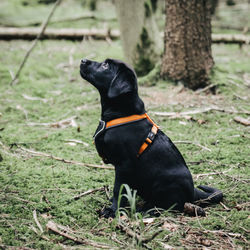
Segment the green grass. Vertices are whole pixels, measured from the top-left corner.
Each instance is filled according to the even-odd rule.
[[[99,1],[97,4],[97,10],[93,12],[94,11],[89,10],[88,6],[83,5],[84,0],[64,0],[60,6],[56,11],[53,16],[49,25],[49,27],[53,27],[86,28],[118,28],[117,20],[114,20],[116,17],[114,5],[108,1]],[[26,26],[32,26],[38,23],[43,22],[45,17],[47,17],[53,5],[39,4],[37,0],[2,0],[0,3],[0,25],[6,26],[15,26],[19,27]],[[68,21],[61,22],[61,20],[90,16],[91,15],[95,15],[97,19],[89,18],[84,18],[80,20]],[[28,5],[23,4],[25,1]],[[54,22],[59,20],[60,22]]]
[[[100,117],[100,107],[98,93],[91,85],[81,79],[79,72],[79,61],[84,57],[96,60],[102,60],[108,57],[113,58],[124,59],[120,41],[115,41],[110,45],[104,41],[85,41],[81,42],[59,41],[41,41],[32,53],[23,70],[17,85],[10,87],[11,74],[16,72],[31,42],[23,41],[0,42],[0,249],[9,246],[39,249],[61,249],[65,246],[79,249],[83,247],[45,229],[49,220],[73,229],[76,236],[116,248],[137,249],[162,249],[167,246],[186,248],[199,248],[206,247],[214,249],[249,248],[248,240],[249,220],[249,128],[234,121],[235,115],[249,119],[249,115],[214,111],[193,115],[195,121],[156,116],[153,111],[185,111],[215,105],[226,110],[249,111],[249,83],[250,79],[249,58],[249,46],[239,47],[235,45],[213,45],[213,54],[216,65],[211,79],[212,83],[217,84],[216,95],[203,93],[197,94],[190,91],[160,80],[152,87],[144,86],[139,87],[140,94],[150,115],[167,135],[174,141],[186,141],[198,143],[210,149],[205,150],[194,144],[177,144],[185,159],[194,177],[195,185],[204,184],[213,186],[222,190],[225,195],[223,204],[206,208],[207,218],[193,218],[165,211],[151,223],[143,225],[143,218],[139,214],[124,219],[125,225],[142,237],[149,237],[160,229],[164,230],[148,243],[142,243],[118,228],[117,220],[112,221],[99,217],[98,210],[110,204],[107,196],[111,197],[114,178],[114,170],[89,168],[75,164],[70,164],[43,156],[35,156],[20,148],[36,151],[71,161],[101,165],[102,163],[92,143],[92,138]],[[30,22],[42,20],[52,6],[40,5],[21,6],[20,1],[14,0],[0,2],[0,23],[25,25]],[[67,17],[85,14],[78,0],[69,8],[69,0],[62,5],[53,18],[60,18],[67,8]],[[77,126],[70,126],[59,128],[41,125],[45,123],[54,123],[74,116]],[[77,200],[71,199],[83,191],[108,186],[107,192],[99,191],[85,196]],[[90,21],[71,24],[75,27],[90,27],[95,24]],[[43,229],[43,235],[39,230],[33,216],[34,209]],[[66,142],[73,139],[85,142],[89,146],[81,144],[70,145]],[[98,10],[100,15],[104,15],[105,5],[100,4]],[[109,8],[107,17],[112,18],[113,9]],[[117,22],[108,24],[117,28]],[[52,24],[57,27],[67,24]],[[206,121],[200,125],[197,120]],[[82,246],[87,249],[96,247]],[[36,19],[34,15],[34,6],[36,10]],[[30,101],[30,97],[38,98]],[[42,124],[36,126],[31,123]]]
[[[37,210],[38,218],[45,230],[48,219],[41,216],[47,214],[53,221],[78,231],[78,236],[113,246],[119,246],[119,244],[111,240],[111,234],[115,232],[119,240],[131,247],[140,247],[139,243],[119,230],[107,220],[99,218],[97,211],[110,203],[104,192],[97,192],[75,201],[71,197],[87,190],[104,186],[112,187],[115,173],[111,170],[107,170],[88,168],[43,157],[35,157],[17,147],[16,144],[24,148],[46,153],[69,160],[88,163],[102,164],[92,143],[92,136],[96,128],[100,114],[99,97],[97,91],[79,77],[79,60],[86,56],[99,60],[110,57],[123,59],[121,45],[118,41],[109,46],[105,41],[76,43],[63,41],[42,41],[29,59],[16,86],[11,87],[9,70],[15,72],[30,43],[21,41],[0,42],[1,79],[0,86],[0,141],[6,147],[0,146],[0,153],[4,159],[0,163],[0,192],[1,206],[0,241],[2,245],[23,246],[34,248],[61,248],[56,244],[63,239],[47,231],[44,234],[50,241],[42,239],[32,230],[32,226],[37,227],[33,217],[33,210]],[[213,48],[216,65],[213,82],[218,84],[218,96],[201,94],[207,102],[193,107],[184,101],[179,104],[151,106],[150,101],[146,102],[149,113],[173,141],[186,140],[199,143],[212,151],[202,150],[194,144],[177,144],[187,162],[198,162],[198,165],[189,163],[190,170],[194,174],[195,184],[206,184],[220,188],[225,194],[224,204],[231,210],[227,211],[220,205],[206,209],[208,216],[199,220],[172,214],[164,214],[151,225],[135,229],[143,235],[156,231],[164,220],[174,218],[177,225],[181,225],[181,218],[185,218],[185,227],[175,232],[164,231],[146,245],[155,249],[161,248],[163,243],[173,246],[198,246],[200,243],[186,241],[188,234],[184,233],[189,227],[194,235],[203,232],[203,238],[211,241],[216,246],[221,240],[221,236],[204,230],[221,230],[238,236],[225,236],[237,246],[246,246],[247,230],[249,222],[248,200],[249,194],[247,179],[249,175],[249,128],[232,121],[235,114],[212,112],[197,115],[193,118],[207,121],[201,125],[197,122],[153,116],[152,111],[181,111],[215,104],[226,109],[248,110],[248,102],[234,96],[249,97],[244,80],[250,73],[247,69],[247,48],[240,50],[235,46],[217,46]],[[151,93],[165,93],[167,97],[178,88],[160,81],[157,86],[140,88],[142,98],[146,98],[145,90]],[[46,126],[28,126],[30,122],[41,123],[56,122],[76,115],[75,121],[78,127],[54,128]],[[64,141],[72,139],[85,141],[89,146],[78,144],[71,146]],[[225,174],[208,176],[196,178],[197,174],[225,172]],[[24,99],[24,95],[46,99],[46,101]],[[75,245],[70,241],[62,241],[66,246]],[[195,95],[190,91],[184,90],[185,95]],[[226,239],[222,242],[226,245]],[[180,121],[185,122],[184,126]]]

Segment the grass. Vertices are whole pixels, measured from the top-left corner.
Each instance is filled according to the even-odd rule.
[[[100,115],[99,97],[97,91],[79,77],[79,63],[82,56],[97,60],[102,60],[108,57],[113,58],[124,59],[120,41],[113,42],[111,46],[104,41],[83,41],[82,43],[66,41],[42,41],[31,55],[22,73],[18,84],[12,87],[9,85],[11,71],[15,73],[30,43],[23,41],[0,42],[0,154],[2,158],[0,162],[0,248],[9,246],[39,249],[86,248],[97,248],[77,244],[45,229],[49,220],[73,229],[76,237],[108,245],[113,248],[140,249],[148,248],[161,249],[171,246],[177,248],[199,248],[206,247],[214,249],[249,248],[249,129],[233,120],[235,116],[250,117],[246,114],[237,114],[215,111],[193,115],[194,120],[174,119],[154,115],[153,111],[185,111],[215,105],[228,110],[249,111],[249,83],[250,79],[249,60],[249,47],[245,46],[241,49],[235,45],[213,45],[213,54],[216,65],[211,81],[217,85],[217,96],[204,93],[198,94],[160,80],[153,87],[139,86],[140,94],[146,105],[148,112],[165,133],[174,141],[191,141],[205,146],[210,150],[205,150],[194,144],[176,144],[188,163],[196,185],[203,184],[214,186],[222,190],[225,195],[223,204],[206,208],[207,218],[193,218],[165,211],[148,223],[142,215],[126,217],[123,221],[124,225],[142,238],[149,238],[160,229],[163,229],[155,238],[146,243],[139,240],[118,225],[117,219],[112,221],[99,217],[98,210],[110,204],[108,197],[112,196],[114,174],[113,170],[89,168],[56,160],[42,156],[38,157],[20,148],[41,152],[72,161],[102,165],[101,161],[92,142],[92,136],[97,126]],[[54,127],[41,125],[44,123],[54,123],[74,116],[76,126]],[[106,186],[106,192],[98,191],[84,196],[77,200],[71,199],[81,192]],[[33,214],[34,209],[45,233],[40,232]],[[67,143],[72,139],[82,141],[89,144]],[[8,5],[15,2],[8,0]],[[0,8],[1,22],[3,15]]]
[[[6,147],[0,146],[0,153],[4,160],[0,162],[1,236],[1,245],[24,246],[32,248],[59,248],[58,243],[63,239],[46,231],[44,233],[50,240],[41,239],[31,228],[36,226],[33,216],[33,210],[37,210],[38,218],[45,230],[48,217],[58,223],[80,231],[81,237],[108,244],[114,247],[120,245],[110,239],[113,232],[128,247],[137,247],[137,242],[119,230],[107,220],[98,218],[97,210],[110,204],[104,192],[97,192],[75,201],[71,200],[73,196],[90,189],[108,186],[112,189],[114,174],[112,170],[99,170],[65,163],[44,157],[35,157],[19,149],[16,145],[70,160],[87,163],[102,164],[92,143],[92,136],[96,128],[100,114],[98,93],[88,84],[81,79],[78,72],[80,58],[90,55],[93,59],[101,60],[107,57],[123,58],[119,40],[110,46],[104,42],[85,42],[81,44],[63,41],[43,41],[31,56],[21,76],[20,82],[14,87],[9,87],[10,75],[8,70],[15,70],[30,43],[21,41],[1,42],[1,72],[0,95],[0,141]],[[173,141],[186,140],[199,143],[209,148],[211,152],[190,144],[177,144],[187,162],[197,162],[198,165],[189,163],[190,170],[194,175],[196,185],[203,184],[214,186],[223,190],[225,197],[224,203],[229,211],[220,205],[205,209],[208,216],[199,220],[178,215],[164,214],[152,224],[140,231],[154,232],[164,220],[176,220],[176,225],[181,225],[181,218],[185,220],[185,228],[172,232],[165,230],[146,246],[160,249],[164,243],[172,246],[198,246],[202,243],[185,241],[189,234],[185,235],[184,229],[191,228],[193,235],[206,231],[220,230],[232,234],[224,238],[223,244],[229,241],[236,246],[246,246],[244,239],[248,237],[246,231],[249,226],[249,205],[248,201],[249,193],[247,179],[249,175],[249,128],[233,121],[234,114],[211,112],[194,116],[207,122],[205,124],[189,121],[152,116]],[[205,99],[205,103],[193,104],[183,99],[181,103],[152,105],[150,99],[146,103],[149,113],[153,111],[180,111],[207,105],[217,104],[226,109],[247,110],[248,102],[234,96],[247,97],[247,88],[243,81],[250,73],[245,66],[247,59],[247,49],[240,50],[235,46],[217,46],[213,48],[217,68],[214,75],[214,82],[219,84],[218,96],[199,94]],[[179,88],[160,81],[155,87],[141,87],[141,96],[147,100],[147,91],[157,94],[164,92],[167,97]],[[43,123],[56,122],[76,115],[77,127],[56,128],[45,126],[28,126],[30,122]],[[222,238],[208,231],[201,236],[216,246]],[[89,147],[81,144],[69,145],[65,141],[71,139],[80,140],[89,144]],[[199,174],[217,172],[225,174],[195,178]],[[47,101],[25,99],[25,96],[41,98]],[[185,96],[194,95],[191,91],[184,90]],[[62,241],[66,246],[75,245],[69,241]],[[226,66],[223,60],[227,60]]]

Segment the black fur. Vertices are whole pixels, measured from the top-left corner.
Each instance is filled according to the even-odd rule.
[[[103,213],[104,217],[114,216],[117,209],[117,200],[121,184],[128,184],[131,188],[136,189],[138,193],[147,203],[147,207],[158,207],[166,209],[173,207],[178,210],[183,212],[184,202],[194,202],[202,199],[201,205],[209,203],[219,203],[222,199],[222,192],[214,188],[203,186],[198,187],[204,191],[194,188],[192,177],[190,172],[182,156],[179,151],[169,138],[159,129],[153,142],[140,157],[136,157],[140,147],[145,140],[153,125],[146,119],[140,121],[109,129],[100,135],[96,140],[96,147],[98,152],[105,156],[107,161],[115,166],[115,179],[113,199],[111,207],[104,210]],[[144,104],[138,95],[137,80],[136,75],[132,68],[120,61],[116,60],[108,59],[101,63],[96,62],[85,59],[81,61],[80,72],[82,77],[96,87],[100,94],[102,110],[101,119],[106,122],[110,120],[135,114],[141,114],[145,113]],[[126,203],[122,199],[121,206]]]

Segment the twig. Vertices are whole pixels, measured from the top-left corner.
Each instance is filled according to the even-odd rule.
[[[69,160],[54,156],[50,154],[40,152],[28,149],[18,146],[17,147],[23,151],[27,152],[34,156],[43,157],[51,158],[52,159],[66,163],[71,164],[82,166],[95,168],[108,169],[113,169],[111,170],[115,169],[112,167],[100,165],[85,163],[73,161]]]
[[[51,19],[50,24],[60,23],[65,22],[71,22],[78,21],[86,19],[91,19],[106,22],[113,21],[117,19],[115,18],[104,18],[98,17],[92,14],[88,15],[85,15],[74,17],[65,18],[52,20]],[[17,28],[23,27],[34,26],[38,26],[42,24],[41,20],[36,22],[34,22],[22,24],[21,25],[15,24],[9,24],[1,23],[0,21],[0,26],[5,27],[19,27]]]
[[[84,196],[94,193],[98,191],[104,191],[105,189],[105,187],[100,187],[102,188],[91,189],[84,192],[78,195],[73,197],[74,200],[77,200]]]
[[[242,117],[236,116],[238,117],[234,117],[234,121],[241,124],[246,126],[250,126],[250,120],[248,119],[246,119]]]
[[[246,183],[248,183],[250,180],[250,179],[241,179],[234,176],[232,176],[228,174],[225,173],[228,172],[232,169],[227,170],[222,172],[215,172],[200,174],[194,175],[196,179],[196,180],[200,177],[206,176],[217,175],[222,175],[231,179],[234,181],[235,180],[239,182]]]
[[[38,220],[36,210],[34,210],[33,213],[33,217],[37,225],[41,232],[42,234],[44,232],[42,227]]]
[[[210,149],[206,147],[201,145],[201,144],[189,141],[174,141],[175,144],[190,144],[195,145],[201,148],[210,152],[211,152],[211,149]]]
[[[128,227],[128,226],[122,224],[124,223],[119,222],[117,226],[118,226],[118,228],[125,232],[127,235],[131,237],[136,239],[136,241],[143,243],[144,243],[144,244],[149,242],[154,239],[157,235],[163,231],[163,229],[160,229],[154,233],[150,236],[146,238],[147,237],[142,237]]]
[[[250,111],[242,111],[228,110],[215,106],[211,106],[213,107],[206,107],[204,108],[187,111],[181,112],[151,112],[154,114],[160,116],[174,117],[179,118],[184,117],[188,115],[192,115],[196,114],[205,113],[212,111],[215,111],[227,113],[233,114],[231,113],[246,114],[250,114]]]
[[[96,248],[109,249],[113,248],[110,246],[105,245],[101,244],[91,241],[87,240],[74,236],[73,236],[69,234],[69,230],[66,230],[65,226],[63,231],[62,232],[59,228],[62,226],[56,224],[55,222],[51,221],[49,221],[46,226],[47,228],[57,234],[73,241],[76,243],[86,245],[92,246]],[[73,231],[71,230],[70,230],[71,232]]]
[[[26,95],[27,94],[22,94],[23,98],[27,100],[36,101],[43,101],[41,102],[46,103],[49,101],[46,99],[38,97],[34,97]]]
[[[199,89],[195,92],[198,94],[199,94],[203,92],[207,92],[206,91],[216,87],[219,85],[217,84],[211,84],[206,87],[201,89]]]
[[[223,175],[227,172],[231,170],[230,168],[229,170],[228,170],[221,172],[213,172],[200,174],[194,175],[196,180],[201,177],[209,176],[216,175]]]
[[[44,235],[39,233],[35,227],[31,225],[30,227],[40,238],[45,240],[48,241],[52,241],[53,243],[53,240],[51,240],[47,237]]]
[[[26,54],[17,72],[12,80],[10,84],[11,85],[15,84],[17,81],[22,69],[24,66],[28,58],[32,51],[36,46],[38,42],[42,36],[49,22],[57,7],[61,2],[63,0],[57,0],[54,5],[46,20],[42,25],[40,33],[39,33],[29,49],[26,53]]]
[[[220,205],[227,211],[231,211],[231,209],[227,207],[224,203],[220,202]]]
[[[63,140],[63,141],[71,143],[81,144],[87,147],[89,146],[89,144],[85,142],[79,140],[73,139],[66,139],[68,140]]]
[[[31,122],[27,123],[27,125],[32,126],[45,126],[55,128],[64,128],[69,126],[73,127],[77,127],[77,122],[76,124],[75,118],[77,118],[77,116],[73,116],[68,118],[67,118],[63,120],[57,122],[45,123],[39,123]]]

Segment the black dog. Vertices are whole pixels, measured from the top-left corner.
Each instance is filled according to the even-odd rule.
[[[188,168],[181,154],[172,142],[153,122],[145,113],[144,104],[138,95],[137,80],[134,70],[124,63],[117,60],[108,59],[101,63],[83,59],[80,66],[80,73],[82,77],[96,87],[100,94],[102,110],[100,123],[95,134],[95,143],[98,153],[103,159],[105,163],[112,163],[115,167],[115,181],[113,193],[113,201],[111,207],[104,210],[103,213],[104,217],[114,216],[117,209],[117,202],[120,188],[122,184],[127,184],[133,189],[137,190],[138,194],[146,201],[148,207],[157,207],[167,209],[171,207],[182,212],[185,202],[193,202],[199,200],[206,200],[207,203],[219,203],[222,199],[222,192],[214,188],[203,186],[199,186],[203,191],[194,188],[192,177]],[[124,206],[125,201],[121,201],[121,206]]]

